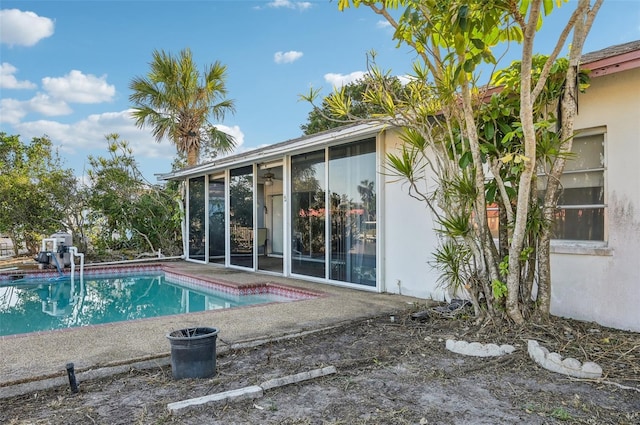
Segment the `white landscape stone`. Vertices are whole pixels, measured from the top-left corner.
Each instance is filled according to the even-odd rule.
[[[601,377],[603,372],[601,366],[596,363],[592,362],[585,362],[582,366],[582,371],[585,373],[589,373]]]
[[[488,344],[486,344],[485,347],[488,352],[499,352],[501,347],[496,344],[490,343]]]
[[[555,352],[550,352],[546,357],[548,361],[550,361],[556,364],[561,365],[562,361],[562,356],[559,354]]]
[[[562,360],[562,365],[570,369],[580,369],[582,366],[581,362],[576,359],[572,358],[564,358],[566,359]]]
[[[263,396],[264,391],[283,386],[337,373],[335,366],[328,366],[326,367],[296,374],[272,379],[264,382],[258,386],[250,386],[185,400],[180,401],[167,404],[167,407],[170,412],[174,413],[186,408],[208,403],[222,402],[225,403],[238,400],[259,398]]]
[[[477,342],[473,342],[469,343],[462,340],[454,340],[448,339],[446,342],[446,348],[450,351],[460,354],[479,357],[489,357],[500,356],[505,354],[509,354],[515,351],[515,347],[506,344],[499,346],[496,344],[484,344]]]
[[[596,379],[602,377],[602,369],[598,364],[591,362],[585,362],[583,365],[579,360],[572,358],[566,358],[563,360],[559,353],[550,352],[544,347],[540,346],[538,342],[534,340],[528,340],[528,352],[530,357],[538,364],[545,369],[558,373],[574,377]]]

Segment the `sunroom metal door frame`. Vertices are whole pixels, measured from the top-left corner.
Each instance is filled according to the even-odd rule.
[[[186,241],[183,241],[183,248],[185,251],[184,258],[189,261],[202,264],[206,264],[208,261],[208,234],[209,224],[207,219],[208,217],[208,179],[206,175],[201,176],[194,176],[186,179],[186,193],[187,193],[185,205],[185,222],[186,228],[183,237],[186,237]],[[191,257],[191,248],[189,242],[190,238],[191,218],[191,181],[198,178],[203,178],[204,184],[203,192],[204,212],[204,230],[203,230],[205,239],[204,246],[204,255],[203,260],[196,259]]]

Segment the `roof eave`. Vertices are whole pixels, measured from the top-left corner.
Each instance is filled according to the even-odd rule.
[[[332,143],[336,141],[376,134],[385,128],[388,124],[381,122],[375,122],[342,127],[325,132],[290,140],[222,158],[215,161],[168,173],[155,175],[159,181],[181,180],[223,170],[231,166],[241,166],[252,163],[269,161],[281,157],[286,153]]]
[[[591,77],[598,77],[612,74],[640,67],[640,50],[636,50],[630,52],[593,61],[593,62],[580,64],[582,68],[587,69],[591,71]]]

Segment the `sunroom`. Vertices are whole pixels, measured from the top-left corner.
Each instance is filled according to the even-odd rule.
[[[380,254],[378,214],[380,210],[379,191],[384,148],[381,144],[382,125],[365,124],[345,127],[272,145],[160,176],[162,180],[185,181],[185,218],[184,235],[186,260],[242,270],[274,274],[375,291],[383,291],[380,281]]]

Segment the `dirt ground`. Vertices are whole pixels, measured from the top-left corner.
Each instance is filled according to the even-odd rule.
[[[557,319],[550,325],[530,325],[522,329],[510,328],[506,331],[490,326],[479,327],[463,316],[455,320],[430,312],[430,317],[418,319],[412,315],[417,310],[408,310],[398,315],[373,318],[296,338],[238,350],[223,350],[226,341],[218,340],[217,374],[211,379],[172,380],[170,367],[165,366],[79,383],[80,391],[74,395],[67,386],[0,400],[0,424],[334,424],[550,424],[554,423],[585,424],[640,424],[640,334],[613,330],[588,323]],[[166,407],[168,403],[259,384],[267,380],[332,365],[338,369],[336,374],[265,391],[263,397],[251,400],[196,406],[171,414]],[[540,368],[526,354],[526,341],[533,337],[550,350],[584,361],[594,361],[602,366],[605,376],[600,381],[572,379]],[[518,349],[512,354],[497,358],[478,358],[459,355],[444,349],[447,338],[481,342],[510,343]]]

